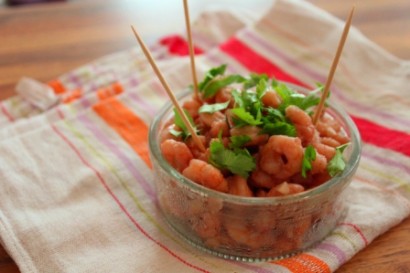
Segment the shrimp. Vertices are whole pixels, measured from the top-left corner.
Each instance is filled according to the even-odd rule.
[[[282,179],[286,179],[298,172],[301,171],[303,155],[304,154],[300,139],[281,135],[272,135],[269,139],[267,144],[263,146],[260,152],[260,168],[265,172],[277,178]]]
[[[193,119],[197,118],[199,114],[198,115],[198,111],[202,104],[201,102],[194,98],[191,99],[184,102],[182,107],[186,110],[187,110],[190,115]]]
[[[229,218],[224,220],[224,226],[229,236],[238,244],[236,247],[240,246],[244,246],[253,249],[257,249],[261,247],[269,245],[270,231],[259,232],[255,232],[248,223],[242,219]]]
[[[311,118],[307,113],[298,107],[293,105],[290,105],[285,109],[286,117],[289,118],[294,125],[296,129],[297,133],[297,136],[302,140],[302,144],[305,146],[310,143],[311,143],[315,136],[315,131],[316,131]]]
[[[320,134],[321,137],[327,137],[332,138],[342,144],[348,143],[349,139],[342,127],[335,119],[328,115],[324,115],[319,121],[316,126],[317,129]]]
[[[193,218],[192,227],[195,232],[203,239],[210,238],[214,237],[220,233],[221,227],[221,222],[218,216],[220,214],[212,214],[208,212],[206,212],[198,216],[197,216]]]
[[[277,183],[276,179],[274,179],[268,174],[259,168],[257,167],[251,174],[250,179],[252,186],[259,188],[272,189],[270,188],[274,187]]]
[[[229,101],[230,101],[229,106],[229,108],[232,108],[234,105],[234,101],[231,93],[233,89],[232,87],[224,87],[217,92],[215,96],[215,102],[218,103],[223,103]]]
[[[267,194],[268,197],[278,196],[282,196],[299,193],[299,192],[303,192],[305,190],[303,186],[299,184],[290,183],[286,182],[284,182],[272,188]]]
[[[277,93],[272,90],[271,90],[269,91],[268,91],[263,95],[261,99],[264,106],[269,106],[274,108],[278,108],[278,107],[281,103],[281,99]]]
[[[321,173],[326,171],[327,164],[327,160],[325,156],[319,153],[316,153],[316,156],[315,160],[312,161],[312,168],[310,171],[311,175]]]
[[[170,165],[180,172],[184,170],[189,164],[189,163],[193,158],[192,152],[190,150],[186,144],[182,142],[176,141],[172,139],[168,139],[161,143],[161,148],[163,155]]]
[[[319,142],[313,142],[312,144],[315,149],[316,149],[317,153],[324,155],[326,157],[327,161],[330,161],[334,156],[336,152],[336,150],[335,148],[324,144]]]
[[[195,159],[196,158],[201,158],[205,155],[209,154],[209,149],[205,149],[207,150],[204,152],[198,148],[197,144],[195,142],[192,137],[186,140],[186,144],[191,151]],[[198,139],[201,141],[204,146],[205,148],[206,146],[206,137],[202,135],[198,135]],[[206,155],[205,157],[207,157]]]
[[[188,167],[183,170],[182,173],[187,178],[192,180],[197,183],[209,188],[219,191],[224,192],[228,192],[228,184],[226,180],[223,176],[220,170],[209,164],[201,160],[196,159],[192,159],[189,163]]]
[[[240,196],[251,197],[253,196],[253,193],[249,187],[246,179],[240,176],[236,175],[235,175],[228,178],[227,179],[227,180],[229,187],[228,193]]]
[[[261,128],[255,126],[247,125],[249,126],[235,127],[231,128],[230,131],[231,136],[235,136],[246,135],[250,137],[250,141],[245,144],[245,146],[248,146],[261,145],[266,143],[269,137],[267,134],[261,134]]]

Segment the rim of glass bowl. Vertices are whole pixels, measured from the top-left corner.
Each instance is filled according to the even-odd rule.
[[[359,163],[361,154],[361,147],[360,134],[356,126],[353,121],[345,111],[327,99],[328,109],[332,109],[335,114],[341,118],[341,121],[345,123],[350,132],[351,143],[352,149],[350,157],[343,172],[333,177],[325,183],[300,193],[277,197],[244,197],[216,191],[201,185],[185,177],[168,163],[163,156],[155,133],[160,129],[159,126],[166,113],[170,111],[173,106],[170,101],[162,107],[151,123],[149,131],[149,146],[152,155],[161,167],[175,179],[192,190],[201,195],[222,199],[228,202],[252,205],[271,205],[287,203],[292,203],[306,199],[310,199],[323,193],[338,184],[342,177],[348,177],[357,167]],[[301,93],[310,92],[306,88],[285,82],[285,84]],[[186,90],[177,95],[178,102],[192,93],[192,90]]]

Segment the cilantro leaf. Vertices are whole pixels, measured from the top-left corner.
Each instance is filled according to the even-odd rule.
[[[225,64],[222,65],[211,69],[206,73],[204,78],[203,81],[198,84],[198,88],[200,91],[204,91],[203,90],[207,84],[209,84],[210,81],[219,75],[223,75],[225,72],[227,65]]]
[[[305,111],[310,108],[316,105],[320,102],[320,96],[317,94],[322,91],[323,87],[324,86],[318,85],[318,88],[313,91],[309,92],[309,94],[305,96],[305,95],[296,92],[284,84],[279,84],[275,89],[278,94],[281,98],[282,102],[278,109],[283,112],[284,112],[286,108],[290,105],[294,105]]]
[[[203,87],[202,91],[205,99],[213,97],[220,89],[226,86],[230,85],[234,83],[241,83],[246,80],[245,78],[240,75],[234,74],[233,75],[225,76],[227,77],[214,78],[211,80],[209,82],[205,87]]]
[[[261,133],[265,133],[271,135],[284,135],[294,137],[296,137],[296,131],[295,126],[291,124],[286,122],[280,121],[273,123],[265,123],[261,132]]]
[[[346,164],[343,157],[343,153],[344,149],[351,143],[346,143],[336,148],[336,152],[333,158],[329,161],[327,166],[327,170],[330,176],[333,177],[339,173],[344,170]]]
[[[251,140],[251,137],[247,135],[241,135],[237,136],[231,136],[230,139],[231,143],[229,144],[229,148],[233,149],[242,148],[245,144]]]
[[[311,145],[308,145],[305,150],[304,155],[302,162],[302,177],[306,178],[306,172],[311,170],[312,168],[312,163],[316,158],[316,152],[315,148]]]
[[[244,108],[233,108],[231,111],[231,113],[235,115],[235,117],[233,117],[233,119],[235,126],[253,125],[254,126],[262,124],[260,117],[259,118],[259,119],[254,117],[251,113],[247,112]]]
[[[255,169],[256,165],[254,158],[252,157],[246,149],[233,149],[235,150],[226,149],[220,141],[213,141],[210,145],[210,163],[216,167],[220,169],[226,169],[233,173],[241,176],[247,178],[252,170]]]
[[[174,122],[177,127],[178,127],[183,131],[171,130],[170,129],[170,133],[177,137],[181,136],[184,140],[188,138],[191,135],[189,131],[185,125],[182,118],[179,114],[177,110],[174,107]],[[184,109],[184,111],[189,121],[194,128],[195,130],[195,124],[192,117],[187,110]]]
[[[245,81],[243,85],[244,89],[249,89],[257,85],[262,80],[264,80],[266,82],[268,82],[269,79],[267,75],[265,74],[259,74],[251,73],[250,76],[250,78]]]
[[[218,111],[223,110],[227,108],[230,102],[231,101],[226,101],[228,102],[221,103],[209,104],[205,104],[200,107],[198,111],[200,113],[214,113]]]

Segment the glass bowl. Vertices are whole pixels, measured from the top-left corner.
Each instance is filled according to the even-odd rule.
[[[153,166],[158,203],[166,220],[175,231],[191,244],[209,253],[228,259],[253,262],[271,260],[290,256],[312,246],[322,240],[335,226],[345,214],[345,205],[343,195],[343,191],[351,180],[359,164],[361,149],[360,136],[356,126],[344,110],[329,102],[325,112],[340,122],[351,140],[349,145],[343,153],[347,165],[343,171],[326,182],[313,188],[300,193],[281,197],[242,197],[215,191],[198,184],[186,178],[169,164],[162,155],[159,140],[161,131],[173,114],[173,106],[169,103],[163,107],[150,126],[149,137],[150,154]],[[190,96],[192,92],[186,91],[178,98],[181,102]],[[307,93],[304,88],[288,84],[300,93]]]

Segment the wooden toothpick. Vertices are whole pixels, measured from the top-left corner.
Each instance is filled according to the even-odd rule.
[[[194,55],[195,55],[193,43],[192,38],[192,34],[190,24],[190,20],[188,4],[187,0],[183,0],[184,8],[185,20],[187,33],[189,49],[190,57],[191,70],[195,95],[196,96],[198,97],[198,84],[196,72],[195,63],[195,59]]]
[[[355,6],[353,6],[351,10],[348,18],[345,24],[345,26],[341,37],[338,46],[332,65],[329,72],[327,80],[325,84],[324,90],[322,94],[321,99],[315,111],[313,118],[313,124],[315,125],[317,122],[322,113],[324,106],[325,101],[328,96],[330,86],[334,76],[335,71],[339,61],[344,45],[350,28],[353,15],[354,14]]]
[[[194,141],[200,150],[204,152],[206,150],[203,144],[199,138],[191,124],[182,108],[179,104],[171,89],[166,81],[163,76],[152,57],[150,52],[136,30],[132,25],[131,27],[133,32],[144,54],[151,65],[152,68],[166,91],[177,111],[181,117],[185,125],[191,134]]]

